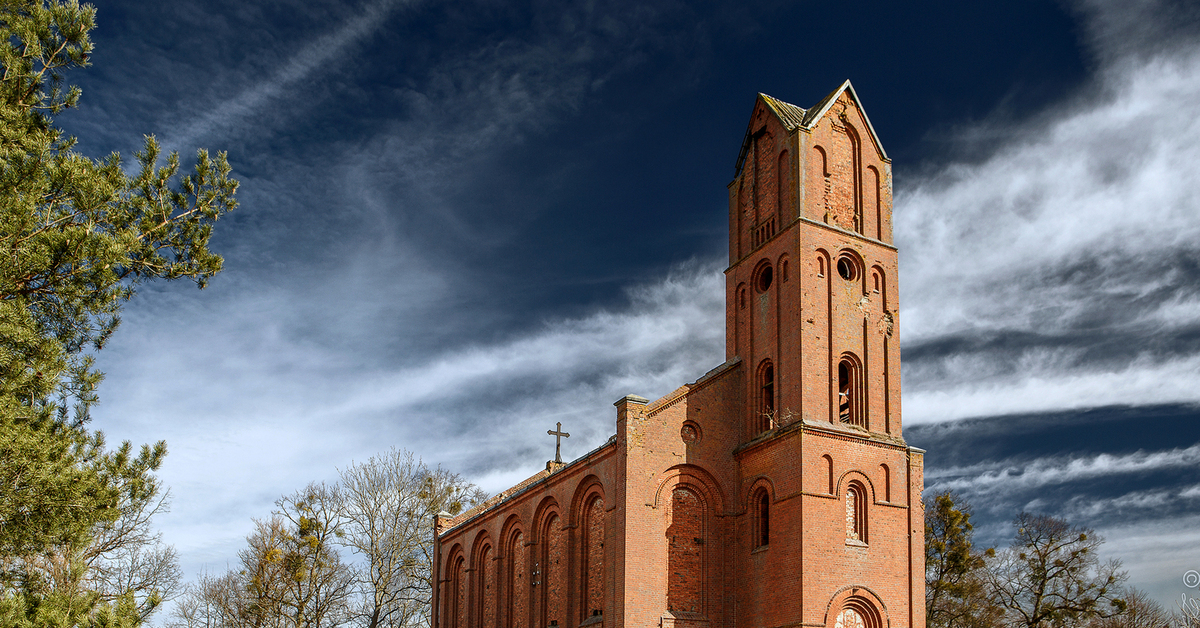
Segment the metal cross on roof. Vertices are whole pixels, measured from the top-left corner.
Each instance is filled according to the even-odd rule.
[[[561,438],[569,437],[570,434],[561,431],[562,422],[556,422],[556,430],[548,430],[548,435],[552,435],[556,437],[556,455],[554,463],[562,464],[561,455]]]

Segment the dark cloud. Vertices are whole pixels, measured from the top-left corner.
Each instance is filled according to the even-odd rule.
[[[1118,454],[1186,448],[1200,442],[1200,406],[1185,404],[1114,406],[1082,410],[1030,413],[968,419],[953,422],[907,426],[905,435],[910,444],[928,450],[927,465],[933,470],[967,466],[988,461],[1025,461],[1074,454],[1089,456],[1105,453]]]
[[[1010,524],[1017,513],[1025,511],[1061,517],[1077,525],[1094,528],[1110,538],[1104,555],[1124,558],[1134,572],[1136,586],[1153,588],[1160,600],[1175,595],[1161,569],[1176,563],[1182,549],[1163,533],[1163,525],[1193,527],[1200,519],[1200,405],[1164,405],[1160,406],[1114,407],[972,419],[943,424],[910,426],[905,431],[909,443],[926,449],[926,497],[950,489],[974,508],[977,541],[982,547],[1008,545],[1014,532]],[[1149,545],[1137,539],[1146,534],[1157,535],[1157,540]]]

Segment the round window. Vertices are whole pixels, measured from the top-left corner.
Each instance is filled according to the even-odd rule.
[[[761,270],[758,278],[757,287],[760,292],[766,292],[770,287],[773,280],[773,272],[771,267],[767,266]]]
[[[857,266],[852,258],[845,256],[841,256],[837,262],[837,266],[838,274],[845,280],[850,281],[857,278]]]

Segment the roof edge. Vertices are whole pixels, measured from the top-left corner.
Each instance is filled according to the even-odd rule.
[[[868,131],[876,148],[884,160],[891,162],[870,120],[865,108],[853,87],[851,82],[848,78],[836,89],[811,108],[807,110],[804,122],[804,129],[811,130],[819,120],[824,116],[843,92],[848,92],[853,100],[858,106],[858,110],[866,123]]]

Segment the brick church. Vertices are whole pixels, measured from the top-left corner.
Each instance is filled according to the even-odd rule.
[[[654,402],[631,394],[616,402],[616,435],[572,463],[550,462],[545,470],[458,517],[440,516],[435,521],[433,628],[661,627],[665,628],[804,627],[847,628],[924,628],[923,451],[907,446],[901,432],[896,250],[892,240],[891,163],[849,81],[808,110],[760,94],[756,100],[729,189],[729,266],[726,272],[726,362]]]

